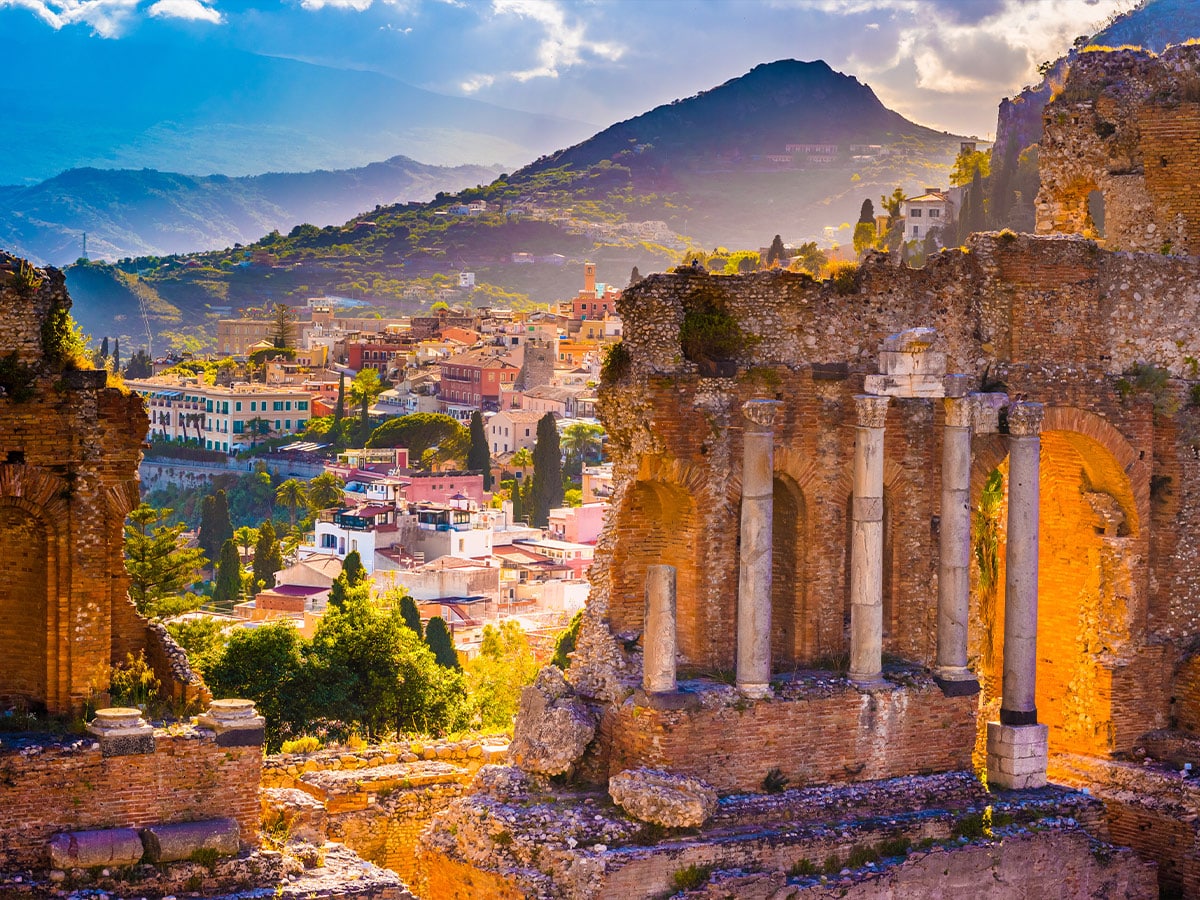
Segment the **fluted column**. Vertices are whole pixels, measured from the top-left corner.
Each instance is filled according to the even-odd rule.
[[[941,477],[940,547],[938,593],[936,678],[947,693],[960,694],[975,693],[979,684],[967,667],[967,629],[969,613],[970,516],[969,487],[971,456],[971,430],[973,401],[968,396],[943,399],[945,415]]]
[[[768,694],[771,670],[770,647],[772,559],[773,481],[773,425],[778,401],[755,399],[742,404],[745,419],[741,518],[737,628],[736,684],[740,692],[749,697],[760,698]]]
[[[999,722],[988,723],[988,782],[1007,788],[1038,788],[1046,783],[1048,728],[1038,724],[1035,704],[1037,648],[1040,433],[1044,407],[1038,403],[1012,403],[1008,408],[1010,468],[1009,472],[1002,699]]]
[[[677,684],[676,591],[676,568],[669,565],[652,565],[647,567],[645,593],[645,630],[643,668],[643,690],[649,694],[676,691]]]
[[[863,688],[883,685],[882,667],[883,513],[884,428],[889,400],[887,396],[855,395],[857,419],[853,472],[852,528],[850,588],[851,628],[849,677]]]

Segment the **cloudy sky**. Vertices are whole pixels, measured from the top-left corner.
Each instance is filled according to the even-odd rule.
[[[432,91],[475,98],[511,108],[555,114],[601,127],[738,76],[757,64],[782,58],[822,59],[871,85],[885,103],[924,125],[985,138],[994,130],[997,101],[1035,79],[1037,63],[1062,55],[1077,35],[1094,31],[1112,14],[1130,9],[1135,0],[281,0],[0,0],[0,33],[68,48],[76,41],[105,41],[137,55],[148,44],[200,47],[218,67],[223,50],[235,49],[382,73]],[[121,85],[99,85],[104,94],[119,94]]]

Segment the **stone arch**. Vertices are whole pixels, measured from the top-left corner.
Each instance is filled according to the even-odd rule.
[[[24,703],[37,708],[59,708],[64,700],[65,680],[57,639],[60,623],[67,620],[69,554],[65,550],[66,535],[59,524],[68,521],[68,482],[54,474],[20,464],[0,465],[0,660],[0,701]]]
[[[781,671],[790,670],[811,654],[816,622],[809,607],[808,550],[810,544],[808,511],[805,497],[798,484],[788,474],[776,474],[773,485],[773,512],[771,656],[773,667]]]
[[[1041,434],[1037,702],[1039,721],[1050,727],[1051,750],[1100,754],[1120,750],[1113,694],[1115,672],[1134,658],[1137,636],[1145,619],[1145,524],[1148,520],[1148,478],[1145,463],[1116,429],[1092,413],[1068,407],[1046,409]],[[979,593],[978,555],[973,554],[972,631],[971,646],[979,661],[986,703],[999,695],[1003,657],[1005,499],[997,515],[999,573],[992,621]],[[1003,439],[990,437],[977,447],[972,481],[973,507],[978,512],[980,489],[987,473],[998,468],[1007,480],[1007,458],[1000,455]],[[984,646],[987,632],[992,635],[990,655]]]
[[[687,478],[684,483],[641,475],[687,474],[677,469],[643,466],[638,479],[625,491],[617,512],[622,539],[615,545],[610,569],[612,582],[609,616],[611,629],[618,634],[640,634],[644,626],[644,596],[646,567],[655,564],[673,565],[676,569],[677,607],[677,633],[680,661],[685,664],[702,664],[705,659],[705,605],[703,601],[702,559],[700,533],[702,523],[697,513],[696,486]]]

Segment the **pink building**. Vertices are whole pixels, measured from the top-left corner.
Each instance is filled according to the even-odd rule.
[[[404,499],[410,502],[420,503],[425,502],[444,505],[467,507],[471,502],[477,507],[486,505],[486,496],[483,486],[483,474],[478,472],[449,471],[445,472],[412,472],[401,477],[409,482],[404,490]]]
[[[566,507],[551,510],[549,514],[548,531],[553,538],[559,541],[582,544],[593,544],[598,540],[609,506],[608,502],[596,502],[576,507]]]

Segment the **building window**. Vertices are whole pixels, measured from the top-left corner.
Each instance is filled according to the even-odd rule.
[[[912,230],[912,234],[914,238],[919,236],[919,227],[917,226],[913,226]]]
[[[242,434],[244,431],[244,422],[239,420],[235,420],[233,424],[233,434]]]
[[[241,412],[242,410],[242,402],[240,401],[236,401],[235,404],[235,411],[237,412]]]
[[[273,411],[283,411],[283,401],[273,401]]]
[[[929,209],[929,217],[933,218],[934,217],[940,217],[940,210],[936,209]]]
[[[913,218],[918,218],[922,216],[922,210],[919,208],[910,208],[910,216]]]

